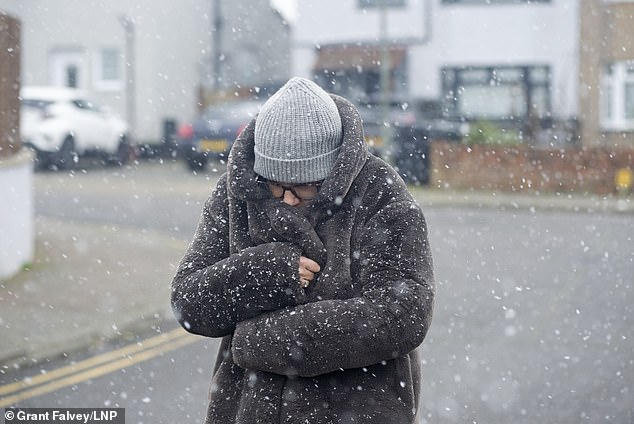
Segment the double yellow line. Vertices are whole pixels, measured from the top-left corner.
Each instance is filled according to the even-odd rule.
[[[59,368],[43,374],[36,375],[18,382],[0,386],[0,407],[4,408],[14,405],[20,401],[41,395],[122,369],[200,340],[199,338],[192,336],[180,328],[173,330],[131,345],[93,357],[80,362]]]

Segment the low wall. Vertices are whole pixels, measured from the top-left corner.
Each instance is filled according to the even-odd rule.
[[[616,191],[614,178],[617,170],[624,167],[634,170],[634,147],[617,149],[595,148],[576,148],[548,150],[531,148],[526,146],[502,146],[476,145],[468,146],[460,143],[434,142],[430,152],[431,172],[430,185],[441,188],[464,189],[479,189],[503,191],[517,191],[571,193],[589,193],[605,195]]]
[[[34,229],[33,180],[33,156],[31,152],[25,149],[16,154],[5,158],[0,158],[0,210],[0,280],[8,278],[18,272],[24,265],[33,261],[35,236]]]

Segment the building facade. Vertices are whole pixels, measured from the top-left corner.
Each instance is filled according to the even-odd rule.
[[[267,1],[259,1],[213,0],[218,18],[214,19],[215,31],[220,31],[221,37],[214,40],[213,50],[217,50],[219,54],[214,56],[210,62],[212,66],[210,77],[217,76],[217,88],[221,90],[241,91],[245,88],[268,91],[275,90],[290,77],[291,65],[290,47],[291,43],[291,26],[276,9],[271,7]]]
[[[133,140],[138,143],[158,143],[164,135],[167,123],[189,121],[199,110],[202,94],[220,80],[224,88],[257,85],[258,78],[266,82],[285,78],[289,75],[288,26],[267,2],[259,2],[220,0],[115,0],[96,2],[77,0],[0,0],[0,7],[22,20],[23,51],[21,84],[26,85],[48,85],[77,87],[86,91],[94,102],[127,119],[131,127]],[[260,60],[266,54],[270,60]],[[220,63],[220,67],[214,68],[213,63]]]
[[[380,64],[388,61],[390,92],[393,98],[438,103],[447,117],[471,121],[483,119],[524,124],[535,118],[546,121],[575,119],[578,111],[578,93],[577,86],[579,38],[579,0],[389,0],[385,9],[379,8],[380,0],[298,0],[298,18],[294,48],[294,69],[296,73],[313,77],[362,102],[379,94]],[[390,54],[381,53],[385,47]]]
[[[594,0],[584,0],[581,7],[579,92],[580,98],[580,114],[582,138],[586,145],[611,147],[625,145],[634,146],[634,1]]]

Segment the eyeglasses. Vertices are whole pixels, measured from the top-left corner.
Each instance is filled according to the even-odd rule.
[[[266,181],[273,196],[278,199],[282,199],[284,196],[286,191],[290,191],[295,197],[301,200],[308,201],[313,200],[317,196],[322,182],[316,183],[311,183],[295,185],[285,185],[275,182],[264,180]]]

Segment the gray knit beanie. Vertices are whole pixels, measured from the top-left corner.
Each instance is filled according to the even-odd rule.
[[[342,140],[342,122],[337,108],[332,98],[316,84],[307,79],[295,77],[291,79],[263,105],[256,119],[255,128],[255,152],[254,172],[270,180],[285,183],[300,184],[325,180],[330,172],[338,155]]]

